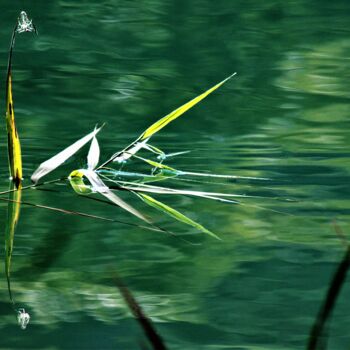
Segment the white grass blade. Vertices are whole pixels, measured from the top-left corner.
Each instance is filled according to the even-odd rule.
[[[120,184],[124,184],[122,187],[129,190],[137,192],[145,192],[161,194],[178,194],[187,195],[214,199],[221,198],[230,198],[234,197],[243,198],[257,198],[256,196],[242,195],[211,192],[196,191],[188,190],[180,190],[176,189],[157,186],[148,185],[144,184],[137,184],[130,182],[117,181]]]
[[[54,170],[62,164],[73,155],[94,137],[100,131],[102,127],[100,127],[77,141],[59,153],[48,160],[40,164],[40,165],[31,176],[31,181],[35,184],[43,177]]]
[[[178,175],[187,175],[191,176],[208,177],[216,178],[231,179],[238,179],[257,180],[268,181],[272,180],[270,178],[258,177],[241,176],[235,175],[230,175],[216,174],[206,173],[192,172],[182,171],[178,171]]]
[[[99,160],[100,154],[100,150],[98,142],[96,136],[94,136],[92,140],[87,158],[87,162],[88,168],[89,170],[93,170],[97,167]]]

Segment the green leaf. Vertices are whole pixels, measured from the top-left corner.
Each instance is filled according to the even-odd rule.
[[[211,93],[217,89],[233,76],[237,73],[234,73],[222,81],[195,98],[181,106],[153,124],[147,129],[145,131],[140,137],[141,141],[149,138],[168,124],[183,114],[188,110],[194,106],[206,97]]]
[[[149,196],[145,194],[140,193],[136,193],[145,203],[154,208],[166,214],[183,223],[191,226],[197,229],[202,232],[207,234],[217,239],[221,240],[218,236],[204,227],[200,224],[194,221],[178,211],[163,203],[158,201],[152,197]]]
[[[15,119],[13,100],[12,93],[12,86],[11,67],[9,66],[7,81],[6,100],[6,122],[8,137],[8,154],[10,170],[11,176],[13,181],[16,185],[18,188],[22,180],[22,164],[21,149],[20,142],[16,126]]]
[[[104,167],[111,162],[116,162],[121,163],[125,161],[138,152],[141,148],[147,148],[147,143],[152,136],[163,128],[172,121],[179,117],[221,86],[236,74],[235,72],[228,77],[206,91],[173,111],[159,120],[154,123],[148,128],[132,143],[124,149],[116,153],[109,159],[97,168],[99,169]],[[152,146],[154,153],[164,154],[162,151]]]

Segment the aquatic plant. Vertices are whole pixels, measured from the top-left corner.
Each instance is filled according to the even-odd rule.
[[[184,153],[184,151],[168,154],[156,147],[149,144],[151,137],[172,121],[179,117],[225,83],[236,74],[234,73],[222,81],[154,123],[148,128],[134,141],[128,146],[112,155],[108,160],[99,165],[100,157],[100,149],[97,136],[102,127],[97,128],[51,158],[40,164],[31,177],[32,183],[37,184],[45,176],[54,170],[82,148],[86,144],[90,142],[86,168],[74,170],[67,176],[75,192],[81,195],[89,195],[97,193],[105,197],[112,202],[150,225],[154,225],[150,219],[118,196],[116,191],[127,191],[133,193],[146,204],[158,210],[183,223],[193,227],[200,231],[218,239],[217,235],[203,226],[168,205],[157,200],[149,195],[149,193],[194,196],[230,203],[239,203],[232,197],[246,197],[233,194],[177,189],[149,184],[156,181],[163,181],[170,178],[188,175],[205,177],[240,178],[235,176],[180,171],[163,163],[167,158]],[[128,181],[127,176],[130,174],[109,166],[114,163],[124,165],[133,159],[140,160],[150,167],[150,174],[132,172],[133,176],[139,177],[136,181]],[[136,154],[143,149],[156,156],[156,160],[147,159]]]
[[[36,32],[36,28],[32,22],[28,17],[25,11],[22,11],[13,30],[11,38],[8,60],[6,83],[6,122],[8,137],[8,157],[11,177],[17,188],[18,188],[22,180],[22,161],[20,141],[19,138],[15,121],[12,87],[12,58],[16,35],[17,33],[30,32]]]

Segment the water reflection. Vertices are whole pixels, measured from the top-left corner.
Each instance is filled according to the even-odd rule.
[[[22,194],[22,186],[20,183],[17,188],[16,184],[12,184],[9,191],[10,191],[8,202],[7,213],[7,218],[5,232],[5,271],[7,282],[8,291],[11,304],[16,315],[18,323],[23,330],[26,329],[30,319],[30,315],[27,313],[23,307],[18,307],[14,299],[11,288],[11,266],[14,243],[15,233],[16,227],[18,223],[20,215],[20,210]]]
[[[16,231],[16,247],[12,261],[13,297],[33,315],[27,332],[21,332],[11,319],[3,316],[0,327],[8,336],[2,341],[4,347],[18,349],[29,347],[44,349],[49,347],[85,349],[135,348],[135,330],[122,300],[112,285],[108,267],[117,263],[118,270],[148,314],[156,320],[157,329],[169,342],[169,348],[193,349],[248,348],[269,348],[303,349],[343,250],[328,223],[336,216],[347,233],[349,227],[348,96],[348,43],[349,3],[345,1],[242,2],[194,0],[190,2],[152,1],[145,5],[106,1],[75,6],[67,1],[36,2],[33,13],[40,35],[33,43],[18,43],[19,57],[16,66],[18,121],[24,152],[26,174],[32,173],[37,165],[74,140],[76,135],[92,129],[96,122],[109,122],[101,140],[103,154],[109,155],[129,143],[149,124],[221,77],[237,69],[237,80],[211,100],[156,139],[156,145],[170,153],[184,148],[193,152],[171,160],[170,166],[180,169],[273,178],[269,184],[224,182],[218,188],[246,194],[296,199],[296,202],[280,202],[257,199],[245,201],[252,206],[211,203],[203,199],[167,197],[167,202],[208,227],[216,228],[225,243],[201,239],[202,246],[193,247],[163,235],[117,224],[57,214],[27,207],[21,211],[21,222]],[[57,192],[25,191],[25,201],[60,207],[124,221],[129,219],[114,208],[73,196],[67,186],[51,185]],[[334,310],[328,348],[345,349],[349,344],[348,288],[345,283]],[[5,38],[19,10],[4,3],[4,21],[0,30]],[[188,231],[155,213],[155,222],[187,235]],[[61,171],[68,174],[72,164],[86,164],[85,154],[79,155]],[[1,170],[3,187],[7,187],[7,165],[3,159]],[[1,48],[2,61],[6,62],[7,42]],[[259,207],[267,207],[290,215],[263,210]],[[213,184],[197,185],[204,189],[213,188]],[[2,295],[9,293],[3,283]]]

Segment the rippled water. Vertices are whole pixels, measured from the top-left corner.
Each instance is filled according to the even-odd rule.
[[[126,146],[154,121],[234,72],[239,73],[219,90],[153,137],[153,144],[167,151],[192,150],[169,161],[169,165],[185,170],[270,178],[269,181],[225,180],[207,183],[185,182],[174,179],[168,185],[200,190],[211,190],[262,197],[242,199],[240,205],[225,204],[197,198],[165,196],[163,200],[218,234],[223,241],[217,241],[171,220],[127,195],[123,196],[161,225],[200,245],[192,245],[170,236],[120,224],[67,215],[23,205],[15,237],[11,271],[12,293],[17,306],[31,313],[31,322],[24,332],[18,327],[8,294],[5,274],[1,286],[0,349],[141,349],[146,340],[127,308],[112,278],[118,273],[152,321],[169,349],[306,349],[310,332],[346,248],[333,225],[334,219],[347,238],[350,231],[349,171],[350,39],[348,26],[350,5],[347,1],[269,1],[163,1],[150,0],[139,2],[91,1],[75,2],[54,0],[49,2],[37,1],[35,6],[25,8],[36,24],[40,35],[23,34],[17,38],[14,56],[13,85],[17,123],[22,143],[26,182],[39,164],[94,128],[96,123],[107,123],[99,137],[103,159]],[[78,197],[67,184],[46,186],[50,191],[26,190],[22,200],[138,223],[136,219],[115,207]],[[350,347],[349,282],[345,281],[335,305],[327,333],[329,349],[344,349]],[[9,4],[2,1],[0,54],[2,71],[1,85],[4,90],[7,53],[11,32],[23,2],[15,1]],[[63,176],[85,164],[86,150],[81,152],[49,178]],[[9,187],[4,135],[1,140],[1,191]],[[5,226],[7,202],[1,202],[1,224]],[[6,135],[4,122],[0,133]]]

